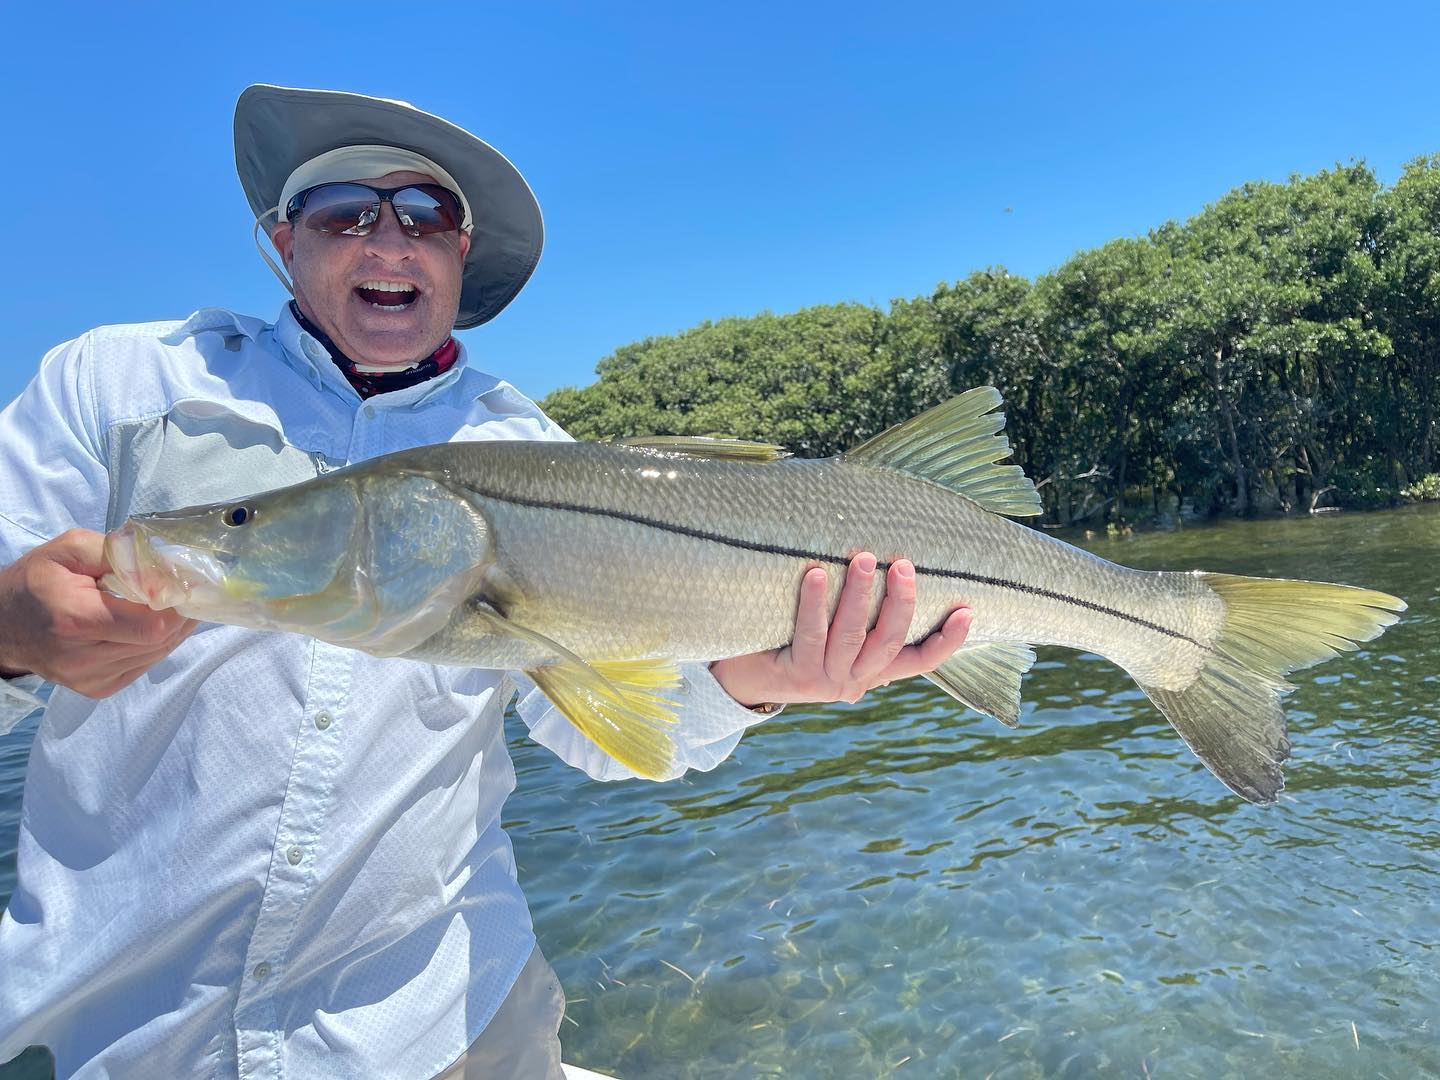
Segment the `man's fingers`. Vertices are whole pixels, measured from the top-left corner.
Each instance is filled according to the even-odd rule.
[[[909,632],[916,604],[916,585],[914,567],[908,560],[897,560],[890,568],[887,575],[885,596],[875,625],[870,631],[859,654],[852,665],[850,679],[866,688],[875,685],[875,678],[893,661],[904,645]]]
[[[173,609],[156,610],[104,592],[97,592],[98,603],[77,620],[77,628],[94,635],[95,640],[149,646],[160,644],[173,635],[178,634],[189,620]]]
[[[182,619],[179,625],[153,644],[112,644],[113,655],[121,665],[127,663],[150,665],[167,655],[180,645],[198,624],[194,620]]]
[[[840,686],[849,681],[852,666],[865,641],[869,623],[869,612],[873,595],[876,559],[870,552],[862,552],[851,560],[834,617],[830,622],[825,649],[824,669],[830,680]]]
[[[90,697],[104,697],[131,683],[174,651],[198,624],[193,620],[186,619],[172,632],[155,645],[143,645],[109,642],[87,643],[72,643],[56,657],[47,676]]]
[[[90,696],[103,696],[134,680],[174,649],[196,624],[174,611],[156,611],[102,592],[96,579],[106,571],[103,534],[77,528],[39,546],[8,567],[0,568],[0,601],[7,618],[0,622],[0,643],[7,669],[29,671]]]
[[[120,669],[101,675],[92,675],[89,679],[76,683],[72,688],[82,695],[95,699],[109,697],[141,678],[151,665],[147,664],[142,666]]]
[[[121,645],[97,645],[56,657],[43,674],[45,678],[90,697],[106,697],[120,682],[128,683],[168,655],[170,649],[139,650],[137,646]]]
[[[807,571],[802,581],[794,635],[790,650],[792,666],[805,672],[821,672],[824,665],[828,624],[828,572],[822,567],[814,567]]]
[[[969,609],[959,608],[950,614],[940,629],[917,644],[904,647],[888,667],[880,673],[880,680],[888,682],[926,673],[933,670],[952,656],[964,644],[974,615]]]

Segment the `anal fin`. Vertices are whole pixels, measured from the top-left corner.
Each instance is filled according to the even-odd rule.
[[[1011,727],[1018,726],[1021,680],[1036,659],[1032,647],[1023,643],[998,642],[963,646],[948,660],[924,676],[962,703]]]

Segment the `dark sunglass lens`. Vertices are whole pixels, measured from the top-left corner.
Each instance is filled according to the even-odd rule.
[[[306,227],[323,233],[336,234],[366,235],[378,216],[379,200],[375,193],[362,185],[337,183],[318,186],[307,195],[303,209],[303,220]]]
[[[458,203],[452,194],[445,189],[434,185],[418,185],[395,192],[392,204],[401,226],[413,236],[458,230],[461,222]]]

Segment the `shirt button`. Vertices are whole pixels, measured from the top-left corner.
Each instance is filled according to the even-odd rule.
[[[315,727],[322,731],[328,729],[332,722],[332,715],[327,711],[320,711],[315,715],[314,720]]]
[[[260,962],[252,970],[253,977],[258,980],[264,980],[270,974],[271,968],[269,964],[265,962]]]
[[[301,847],[297,846],[291,846],[287,852],[287,859],[291,865],[296,865],[300,863],[303,857],[303,851]]]

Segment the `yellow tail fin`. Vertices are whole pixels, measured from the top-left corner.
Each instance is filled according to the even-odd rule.
[[[1294,688],[1284,678],[1291,672],[1336,656],[1378,636],[1407,608],[1403,600],[1381,592],[1326,583],[1202,573],[1201,577],[1225,602],[1225,621],[1207,660],[1192,684],[1179,691],[1141,685],[1197,756],[1221,781],[1248,801],[1273,803],[1283,786],[1282,765],[1291,749],[1280,699]]]

